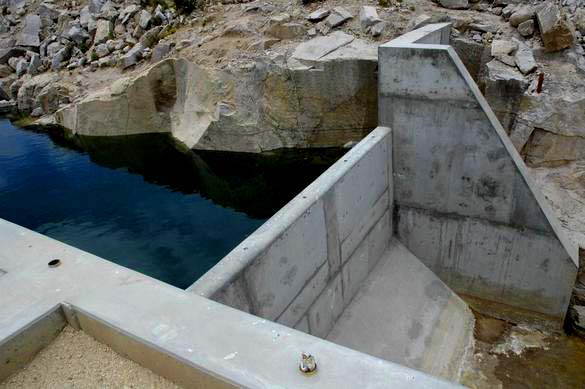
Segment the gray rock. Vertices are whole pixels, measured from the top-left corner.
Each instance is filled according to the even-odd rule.
[[[153,28],[146,32],[141,36],[139,41],[145,49],[146,48],[150,48],[152,47],[158,42],[160,33],[162,31],[162,27],[160,26],[156,26],[158,27]]]
[[[47,56],[51,58],[53,57],[61,50],[63,46],[58,42],[53,42],[48,45],[46,50],[47,52]]]
[[[331,13],[330,9],[326,8],[320,8],[315,11],[309,14],[306,18],[308,20],[312,22],[318,22],[326,18]]]
[[[28,66],[28,63],[26,59],[24,58],[20,58],[22,59],[19,59],[16,65],[16,75],[19,77],[25,74],[27,70]]]
[[[519,24],[517,28],[519,33],[524,37],[529,37],[533,35],[535,27],[533,26],[535,25],[533,20],[531,19],[523,22]]]
[[[312,62],[317,60],[338,49],[339,48],[348,44],[354,40],[354,36],[339,31],[337,31],[327,36],[314,38],[306,42],[299,44],[295,49],[292,55],[292,58],[302,61]]]
[[[43,110],[41,106],[34,108],[31,113],[31,117],[39,117],[43,115]]]
[[[559,9],[557,5],[552,2],[547,2],[537,11],[537,18],[541,35],[546,52],[553,52],[574,46],[574,37],[572,27],[567,19],[565,14]]]
[[[491,46],[491,55],[496,58],[504,55],[508,55],[515,51],[518,47],[518,43],[514,41],[508,40],[493,40]]]
[[[78,45],[80,45],[90,38],[89,37],[89,33],[79,26],[73,26],[68,30],[66,34],[65,34],[68,39],[73,41]]]
[[[16,101],[12,100],[3,99],[0,103],[0,114],[4,115],[8,115],[17,113],[17,105]]]
[[[347,21],[353,18],[352,14],[343,7],[335,7],[331,12],[329,16],[325,19],[325,23],[329,28],[333,28],[337,27],[341,25]]]
[[[122,24],[126,24],[140,9],[141,8],[137,5],[134,4],[127,6],[122,12],[120,16]]]
[[[512,26],[517,27],[521,23],[533,19],[535,15],[535,11],[533,7],[529,5],[521,5],[523,6],[516,7],[514,11],[510,16],[509,21]]]
[[[139,19],[138,24],[142,29],[147,30],[151,22],[152,18],[152,14],[149,12],[145,10],[141,10],[139,15]]]
[[[107,44],[103,43],[98,45],[97,45],[94,50],[98,58],[102,58],[110,54],[110,50]]]
[[[371,33],[373,37],[377,37],[381,35],[387,26],[388,23],[385,21],[380,21],[372,26],[370,32]]]
[[[30,62],[27,69],[27,73],[33,75],[35,75],[39,73],[39,69],[41,65],[41,59],[39,54],[35,53],[34,52],[31,56]]]
[[[167,22],[167,19],[165,15],[162,11],[162,6],[161,8],[160,3],[156,8],[153,15],[152,20],[155,25],[159,25],[163,24]]]
[[[522,43],[518,41],[518,48],[515,53],[514,56],[515,63],[519,70],[524,74],[528,74],[532,72],[537,68],[537,64],[534,58],[532,51],[529,47]]]
[[[94,45],[107,41],[111,36],[113,32],[112,23],[108,20],[103,19],[99,19],[97,22],[96,30],[94,38]]]
[[[41,30],[41,18],[37,15],[27,15],[25,19],[24,24],[22,30],[19,35],[17,42],[18,45],[22,46],[39,47],[40,45],[40,41],[39,34]]]
[[[154,47],[152,55],[151,60],[155,62],[159,61],[166,57],[169,53],[171,49],[171,44],[172,43],[164,41],[166,42],[160,42]]]
[[[362,6],[359,13],[361,29],[365,31],[370,27],[377,23],[381,21],[377,12],[376,8],[372,6]]]
[[[516,9],[516,5],[512,4],[510,4],[505,7],[502,10],[501,16],[505,18],[505,19],[509,19],[509,17],[513,14],[515,9]]]
[[[71,56],[71,49],[69,46],[65,46],[58,51],[52,59],[51,62],[51,69],[56,70],[60,69],[64,66],[65,62],[69,60]]]
[[[575,12],[574,16],[573,17],[573,22],[577,30],[583,35],[585,35],[585,8],[578,8]]]
[[[40,4],[37,10],[37,13],[41,19],[47,20],[52,22],[57,20],[61,14],[62,12],[55,8],[55,6],[51,4],[45,2]]]
[[[144,49],[140,43],[138,43],[124,55],[120,59],[120,67],[123,69],[133,66],[139,62],[142,57],[142,52]]]
[[[89,0],[88,5],[88,9],[90,13],[95,15],[100,13],[104,4],[105,4],[105,0]]]
[[[433,18],[432,17],[424,13],[419,15],[410,21],[407,26],[407,30],[410,31],[417,29],[426,25],[432,23]]]
[[[80,25],[85,28],[89,27],[88,26],[91,15],[90,16],[89,8],[87,5],[80,10]]]
[[[469,4],[468,0],[439,0],[439,2],[443,7],[451,9],[465,9],[469,8]]]

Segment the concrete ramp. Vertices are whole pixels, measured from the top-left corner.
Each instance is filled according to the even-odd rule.
[[[327,339],[339,344],[449,380],[457,381],[467,352],[472,347],[474,319],[468,306],[424,265],[403,245],[392,238],[389,248],[365,281],[356,296],[338,320]]]

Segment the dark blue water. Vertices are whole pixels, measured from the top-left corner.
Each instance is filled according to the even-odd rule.
[[[340,151],[285,152],[262,156],[248,154],[181,151],[167,135],[148,135],[108,138],[65,136],[60,131],[40,132],[18,128],[6,120],[0,120],[0,217],[184,289],[190,285],[323,171],[340,155]]]

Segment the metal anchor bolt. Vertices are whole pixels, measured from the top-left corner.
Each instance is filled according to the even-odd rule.
[[[301,361],[299,367],[300,371],[304,374],[308,375],[313,374],[315,373],[317,369],[317,365],[315,360],[313,356],[310,354],[303,352],[301,355]]]

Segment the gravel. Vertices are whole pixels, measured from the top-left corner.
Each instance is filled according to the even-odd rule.
[[[98,342],[82,331],[77,331],[70,327],[66,327],[56,339],[36,356],[30,364],[0,384],[0,389],[11,388],[118,388],[180,388],[175,384],[132,361],[123,357],[115,352],[109,347]]]

